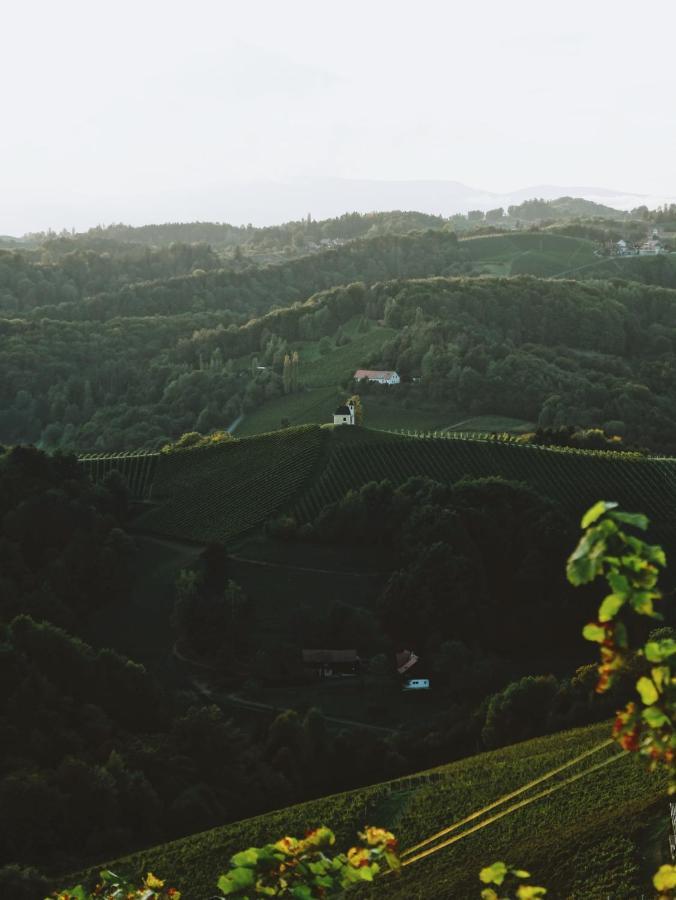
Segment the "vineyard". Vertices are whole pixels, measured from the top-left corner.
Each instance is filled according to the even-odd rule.
[[[496,274],[512,275],[523,274],[531,274],[541,277],[552,277],[577,267],[590,264],[597,260],[593,252],[594,247],[590,241],[566,236],[544,233],[515,232],[508,234],[471,237],[460,241],[459,245],[473,262],[487,266]]]
[[[643,891],[640,857],[645,851],[646,834],[668,815],[661,779],[647,775],[640,761],[631,756],[602,771],[561,789],[554,800],[537,801],[447,849],[402,871],[402,877],[375,883],[369,893],[357,890],[354,897],[385,897],[403,900],[479,896],[477,872],[488,859],[503,858],[522,860],[543,884],[556,884],[561,896],[600,900],[612,897],[639,897]],[[403,849],[588,749],[608,735],[607,723],[544,737],[465,759],[426,773],[304,803],[204,832],[111,862],[112,870],[133,874],[151,869],[182,890],[190,888],[190,897],[209,897],[217,876],[232,853],[250,845],[258,846],[286,834],[302,834],[309,828],[328,823],[335,831],[340,845],[346,847],[365,822],[393,829]]]
[[[559,502],[572,513],[580,514],[601,496],[618,501],[625,509],[643,509],[658,525],[670,523],[676,501],[676,460],[664,458],[646,458],[636,454],[543,447],[489,439],[484,435],[446,433],[435,436],[401,436],[393,441],[391,433],[379,441],[375,432],[364,432],[364,441],[356,441],[357,434],[343,435],[344,429],[336,429],[329,460],[321,475],[296,505],[295,512],[299,519],[306,521],[314,517],[323,506],[340,498],[348,491],[371,481],[389,480],[398,484],[413,476],[426,476],[442,482],[453,483],[465,477],[501,476],[506,479],[528,483],[540,493]]]
[[[292,507],[299,521],[312,520],[323,507],[368,482],[387,479],[396,484],[415,476],[424,476],[449,484],[466,477],[500,476],[508,480],[524,482],[577,516],[601,496],[618,501],[626,509],[644,509],[663,536],[676,505],[676,460],[623,453],[518,444],[507,437],[500,441],[481,433],[441,432],[430,434],[399,434],[362,428],[321,429],[318,425],[303,425],[208,447],[163,454],[141,452],[80,457],[80,462],[96,483],[116,469],[127,479],[133,498],[154,503],[137,521],[142,530],[200,542],[229,539],[260,524],[278,510]]]
[[[90,454],[79,457],[79,461],[94,483],[101,483],[110,472],[117,471],[123,476],[129,487],[131,497],[136,500],[147,500],[151,499],[154,478],[160,454],[143,451],[130,451],[116,454]]]
[[[203,448],[161,454],[157,466],[152,494],[155,505],[137,520],[138,527],[142,530],[198,542],[224,541],[264,522],[273,512],[291,501],[313,472],[328,434],[317,425],[307,425]]]

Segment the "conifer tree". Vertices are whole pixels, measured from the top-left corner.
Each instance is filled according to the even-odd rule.
[[[292,392],[298,391],[300,386],[299,375],[300,377],[300,360],[298,351],[294,351],[291,360],[291,378]]]
[[[289,395],[293,390],[293,375],[291,358],[288,353],[284,355],[283,366],[283,372],[282,376],[284,393]]]
[[[354,405],[355,423],[357,425],[363,425],[363,409],[360,397],[358,394],[356,394],[349,398],[348,403]]]

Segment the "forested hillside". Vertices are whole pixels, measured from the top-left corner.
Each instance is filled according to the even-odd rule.
[[[185,431],[223,428],[243,414],[290,392],[299,400],[305,385],[302,370],[318,357],[336,388],[361,364],[399,370],[404,383],[387,397],[401,408],[443,407],[447,425],[473,415],[502,415],[547,425],[571,424],[607,428],[634,443],[668,451],[674,446],[671,393],[673,389],[674,296],[667,290],[631,283],[472,278],[409,280],[412,274],[457,269],[466,245],[501,239],[485,238],[458,244],[452,235],[430,231],[417,237],[375,239],[268,269],[231,273],[217,271],[126,288],[118,293],[66,304],[74,320],[52,319],[37,314],[0,320],[3,337],[0,359],[4,372],[0,429],[5,441],[39,441],[45,446],[97,451],[155,447]],[[407,280],[339,288],[243,323],[251,311],[309,293],[325,284],[360,277],[375,281],[383,275],[405,276]],[[360,320],[362,330],[386,328],[388,340],[370,340],[363,354],[344,353]],[[293,385],[284,381],[284,357],[298,352],[300,368]],[[330,398],[313,420],[325,421],[333,402]],[[317,398],[308,395],[308,403],[317,408]],[[367,397],[379,398],[377,386]]]
[[[676,450],[676,294],[670,257],[612,259],[596,251],[602,236],[518,230],[459,239],[441,222],[391,215],[339,219],[305,235],[280,252],[289,232],[233,234],[227,247],[164,240],[191,236],[190,229],[52,237],[28,250],[0,252],[0,442],[0,533],[2,630],[9,688],[0,709],[9,760],[0,774],[0,794],[10,825],[0,830],[0,859],[62,872],[129,850],[317,797],[606,717],[627,697],[628,680],[598,699],[580,628],[596,598],[595,589],[574,596],[562,575],[579,515],[602,493],[651,516],[653,533],[671,552],[676,543],[671,517],[676,483],[672,460],[659,456]],[[364,664],[358,682],[320,685],[301,661],[307,646],[357,647]],[[436,688],[423,702],[409,702],[392,667],[396,652],[412,642]],[[633,859],[643,838],[639,828],[598,849],[638,885]],[[358,391],[367,428],[329,426],[335,405]],[[391,387],[352,380],[359,367],[396,369],[402,382]],[[419,832],[395,816],[377,791],[376,813],[413,839]],[[567,825],[562,834],[581,849],[588,836]],[[445,870],[429,869],[439,885],[461,883]],[[184,878],[181,867],[169,861],[163,874]],[[543,635],[556,644],[556,653],[542,653]],[[13,445],[32,441],[55,455]],[[17,874],[0,870],[0,889]],[[421,223],[433,230],[397,234]],[[462,435],[475,422],[485,435]],[[566,867],[551,870],[575,885]],[[79,466],[62,449],[84,454]],[[107,827],[92,827],[102,809]],[[145,815],[132,814],[141,796]]]
[[[236,334],[253,314],[303,299],[326,285],[433,272],[453,272],[462,267],[454,234],[431,232],[408,238],[393,237],[365,241],[286,264],[238,272],[223,270],[131,286],[118,292],[44,308],[16,317],[15,311],[30,295],[38,302],[52,275],[64,279],[64,268],[25,263],[20,255],[8,254],[4,270],[7,310],[0,323],[3,338],[0,359],[5,375],[0,392],[0,433],[5,442],[38,441],[44,446],[96,450],[156,446],[185,431],[223,428],[246,410],[284,393],[282,370],[287,344],[266,319],[267,334],[255,346],[256,362],[239,353],[224,355],[218,350],[193,362],[191,348],[201,334]],[[334,344],[343,340],[330,319],[319,329],[320,315],[310,339],[330,336]],[[65,281],[68,292],[77,292],[71,281]]]
[[[75,252],[50,265],[26,260],[18,253],[6,252],[1,256],[0,285],[4,290],[4,305],[9,312],[32,311],[34,317],[102,321],[119,316],[165,315],[213,310],[230,313],[235,321],[301,300],[321,289],[358,280],[372,281],[392,277],[411,277],[433,274],[451,274],[461,269],[462,258],[454,233],[429,231],[406,238],[395,235],[355,242],[271,266],[219,269],[211,273],[204,270],[213,268],[213,252],[205,245],[172,245],[166,250],[154,251],[160,258],[177,259],[186,256],[181,270],[192,272],[187,276],[151,281],[131,277],[128,285],[118,289],[113,276],[100,294],[87,289],[88,257],[104,266],[112,267],[105,257],[102,262],[95,254]],[[126,264],[133,274],[134,257]],[[207,265],[199,265],[203,256]]]
[[[77,236],[79,243],[119,241],[152,246],[181,242],[195,243],[206,242],[217,248],[238,247],[245,250],[268,249],[288,249],[323,240],[348,240],[385,234],[404,234],[412,231],[443,227],[447,221],[442,217],[411,211],[360,213],[348,213],[335,218],[316,221],[311,218],[268,227],[236,226],[225,223],[203,222],[154,224],[133,227],[122,224],[113,224],[106,227],[99,226]],[[34,240],[42,241],[50,236],[44,234],[29,236]]]

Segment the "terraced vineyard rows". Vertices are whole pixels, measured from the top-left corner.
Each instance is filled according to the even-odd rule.
[[[478,439],[466,439],[449,435],[437,438],[403,437],[399,439],[365,444],[336,442],[325,470],[296,506],[296,513],[303,520],[313,517],[325,504],[335,501],[352,488],[357,488],[368,482],[387,479],[397,484],[415,475],[427,476],[443,482],[452,483],[466,476],[475,477],[498,476],[530,484],[541,493],[556,500],[573,513],[578,514],[601,497],[617,500],[625,508],[645,511],[658,525],[670,523],[676,503],[676,460],[661,458],[645,458],[638,455],[541,447]]]
[[[113,470],[119,471],[127,481],[132,497],[136,500],[147,500],[151,497],[154,478],[160,454],[143,451],[130,451],[116,454],[90,454],[79,457],[79,462],[85,469],[94,483],[99,483]]]
[[[553,800],[538,801],[433,856],[403,870],[400,878],[377,880],[371,888],[356,890],[355,897],[419,900],[477,897],[478,871],[489,859],[524,859],[540,883],[556,886],[556,895],[590,900],[641,896],[646,878],[638,866],[643,835],[669,817],[663,780],[647,774],[641,762],[632,755],[601,772],[562,789]],[[224,861],[237,850],[275,840],[281,834],[300,834],[325,822],[335,829],[340,847],[347,847],[366,820],[394,830],[404,849],[581,753],[608,736],[608,723],[536,739],[458,761],[412,778],[401,779],[315,800],[230,824],[134,854],[108,864],[114,871],[135,872],[151,870],[194,897],[210,897]],[[393,792],[405,792],[399,805],[387,803]]]
[[[202,542],[227,540],[263,522],[276,510],[290,502],[312,473],[328,434],[317,425],[306,425],[206,448],[161,455],[153,489],[153,499],[159,504],[136,520],[139,528],[169,536]]]

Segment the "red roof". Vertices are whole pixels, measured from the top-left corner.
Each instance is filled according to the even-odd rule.
[[[402,674],[412,667],[417,662],[419,658],[414,651],[404,650],[396,654],[396,661],[397,671]]]
[[[396,374],[396,371],[376,370],[371,370],[359,369],[354,373],[354,378],[358,380],[365,378],[390,377]]]

